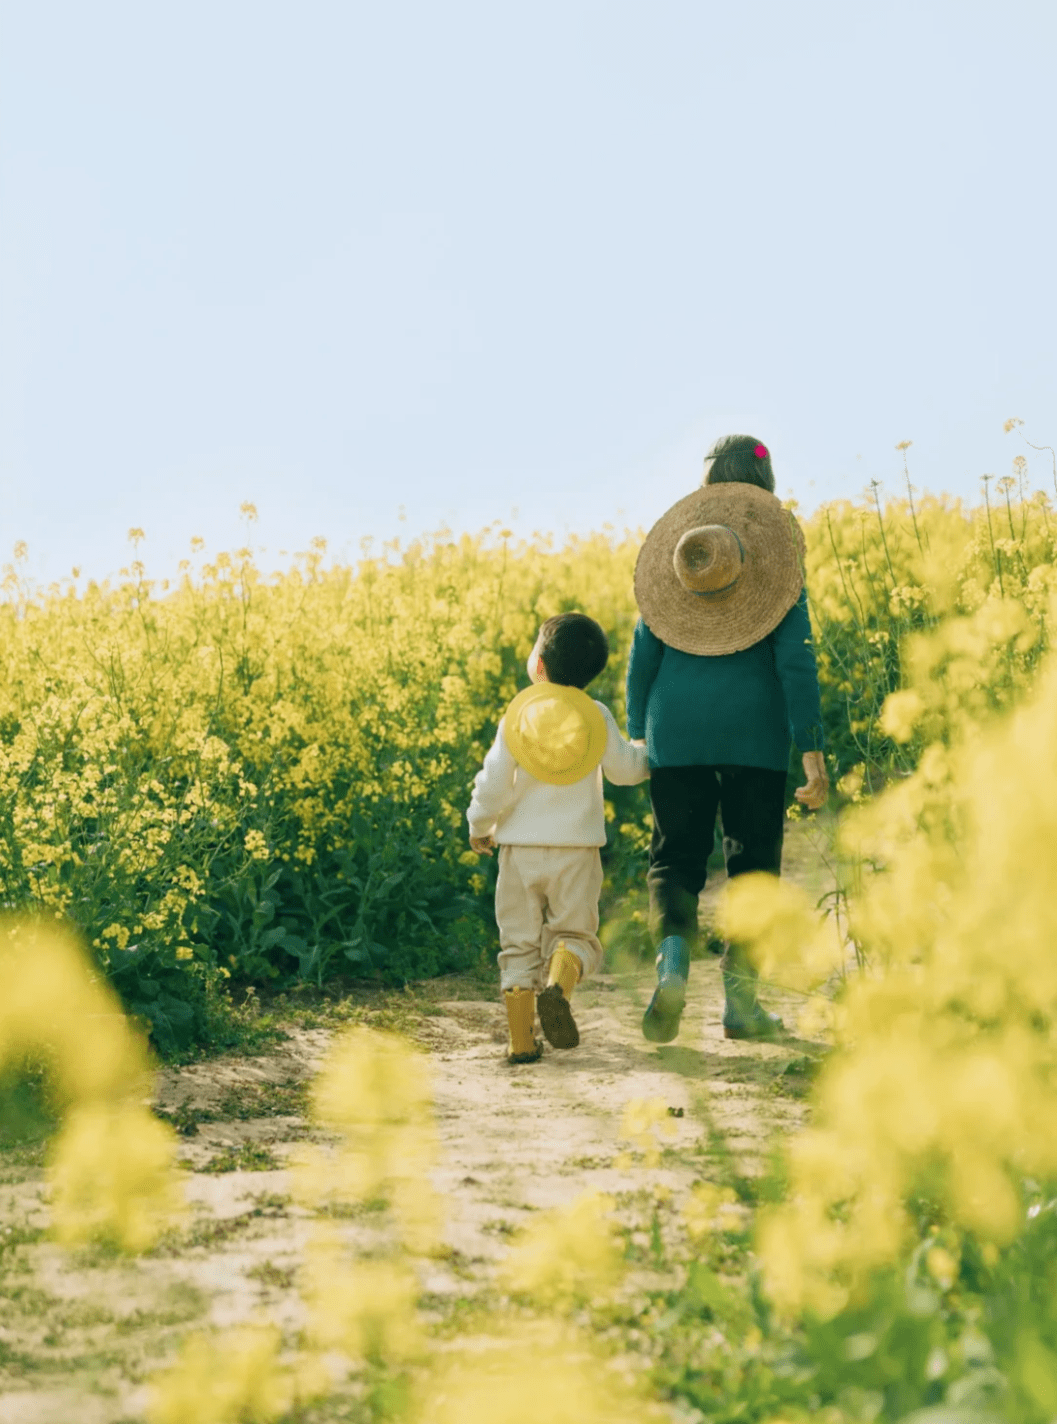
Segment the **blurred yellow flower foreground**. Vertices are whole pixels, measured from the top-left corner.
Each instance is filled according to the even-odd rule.
[[[840,992],[832,1014],[838,1049],[817,1083],[811,1127],[789,1141],[789,1198],[763,1217],[759,1238],[768,1292],[785,1311],[830,1315],[860,1298],[874,1269],[899,1261],[911,1242],[908,1202],[925,1197],[955,1231],[971,1235],[986,1253],[1013,1240],[1026,1223],[1022,1183],[1057,1176],[1057,789],[1057,657],[1050,653],[1027,700],[1005,718],[980,719],[967,708],[964,683],[910,689],[935,710],[937,739],[925,747],[916,771],[846,816],[842,831],[843,853],[869,872],[851,906],[851,929],[866,965]],[[833,937],[822,935],[811,907],[788,885],[746,878],[727,895],[724,929],[754,944],[764,972],[802,988],[834,972]],[[924,655],[951,647],[949,627],[912,648],[919,667],[936,664]]]
[[[145,1044],[131,1029],[113,992],[99,983],[79,945],[69,934],[54,928],[8,920],[0,925],[0,1070],[34,1060],[46,1065],[53,1102],[64,1120],[51,1148],[49,1174],[53,1233],[67,1245],[99,1239],[130,1251],[146,1248],[178,1215],[183,1205],[174,1174],[176,1142],[173,1132],[151,1114],[146,1104],[151,1088]]]
[[[327,1395],[342,1373],[395,1382],[402,1402],[386,1415],[424,1424],[534,1424],[543,1417],[555,1424],[626,1424],[658,1417],[636,1380],[606,1363],[586,1336],[563,1318],[581,1305],[606,1299],[624,1272],[609,1216],[613,1203],[592,1195],[543,1216],[514,1248],[502,1272],[502,1286],[518,1299],[518,1314],[500,1309],[488,1314],[488,1334],[465,1337],[454,1346],[431,1338],[418,1315],[419,1267],[437,1247],[440,1209],[427,1180],[436,1149],[425,1057],[392,1035],[357,1027],[337,1038],[315,1084],[314,1116],[337,1140],[305,1155],[295,1172],[295,1191],[303,1204],[317,1210],[302,1291],[308,1318],[300,1352],[283,1348],[278,1331],[265,1327],[191,1336],[173,1366],[154,1377],[149,1408],[149,1424],[237,1424],[275,1420],[296,1405]],[[379,1243],[366,1255],[352,1252],[329,1214],[336,1207],[369,1203],[381,1228]]]

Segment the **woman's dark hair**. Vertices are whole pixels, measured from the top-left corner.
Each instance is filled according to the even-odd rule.
[[[539,652],[550,681],[583,689],[605,668],[609,653],[608,641],[605,632],[597,622],[582,613],[567,612],[548,619],[541,627],[539,637]]]
[[[748,435],[730,435],[719,439],[714,443],[705,459],[705,472],[702,485],[737,482],[756,485],[773,494],[775,485],[770,455],[766,446],[755,437]]]

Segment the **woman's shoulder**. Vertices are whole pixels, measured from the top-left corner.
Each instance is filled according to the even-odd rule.
[[[633,635],[634,642],[645,642],[654,643],[664,646],[662,642],[640,615],[637,620]]]
[[[785,614],[769,637],[783,636],[792,633],[802,637],[802,631],[805,626],[810,628],[806,585],[801,590],[796,600]]]

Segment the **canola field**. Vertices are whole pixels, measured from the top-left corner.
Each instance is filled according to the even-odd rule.
[[[282,574],[264,575],[247,549],[188,562],[174,587],[155,585],[138,559],[112,584],[29,589],[9,566],[0,611],[0,901],[6,908],[60,919],[77,927],[129,1011],[149,1020],[155,1045],[166,1054],[217,1036],[226,983],[275,986],[338,976],[397,983],[468,965],[493,943],[488,870],[467,848],[464,813],[472,780],[509,698],[527,681],[523,665],[541,620],[563,609],[582,608],[605,626],[613,649],[609,667],[591,690],[621,715],[625,656],[636,615],[631,588],[637,538],[603,532],[556,549],[544,537],[522,544],[497,528],[474,537],[436,537],[366,555],[355,567],[328,565],[322,541]],[[952,716],[983,717],[1010,705],[1043,656],[1054,571],[1053,511],[1045,496],[1027,498],[1010,476],[973,511],[941,498],[827,506],[807,521],[807,565],[832,770],[869,792],[913,769],[925,744],[948,738]],[[615,905],[641,885],[649,808],[645,789],[611,790],[606,902]]]
[[[702,1176],[679,1208],[677,1258],[666,1259],[657,1188],[651,1250],[670,1272],[629,1327],[619,1291],[628,1256],[607,1199],[589,1197],[548,1215],[514,1240],[478,1347],[447,1349],[421,1315],[418,1266],[436,1252],[442,1207],[428,1183],[437,1148],[422,1057],[397,1040],[360,1028],[337,1040],[313,1090],[314,1120],[328,1141],[303,1153],[293,1190],[315,1213],[302,1330],[197,1331],[153,1381],[147,1417],[159,1423],[330,1418],[572,1423],[638,1418],[941,1424],[1004,1420],[1043,1424],[1057,1416],[1057,815],[1057,659],[1048,630],[1057,611],[1057,512],[1017,466],[973,510],[937,497],[829,505],[807,520],[807,568],[837,806],[838,928],[794,884],[745,876],[722,899],[719,931],[750,943],[765,979],[804,995],[798,1035],[812,1050],[809,1116],[760,1178]],[[396,983],[476,963],[491,943],[488,875],[466,847],[463,812],[470,783],[544,617],[582,607],[608,628],[614,657],[594,691],[619,711],[637,540],[607,532],[555,549],[544,538],[521,545],[499,528],[474,538],[437,537],[334,568],[319,546],[280,576],[261,575],[246,550],[187,567],[178,587],[155,589],[137,563],[114,586],[29,591],[8,571],[0,726],[0,865],[7,908],[33,917],[5,931],[3,972],[13,992],[0,1017],[5,1064],[37,1051],[48,1057],[64,1119],[50,1153],[51,1231],[61,1243],[137,1253],[156,1241],[179,1211],[174,1135],[143,1106],[146,1060],[113,995],[145,1023],[162,1054],[223,1037],[228,988],[344,978]],[[623,912],[641,887],[648,804],[634,789],[612,799],[606,895]],[[344,1265],[327,1221],[370,1211],[391,1224],[386,1245]],[[624,1134],[646,1160],[663,1160],[664,1101],[629,1103]],[[349,1413],[325,1413],[336,1351],[365,1383]],[[639,1354],[635,1385],[621,1385],[611,1355]],[[73,924],[89,948],[86,961],[50,927]],[[531,1366],[526,1340],[552,1367]]]

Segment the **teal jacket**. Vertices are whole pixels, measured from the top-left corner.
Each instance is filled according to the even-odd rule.
[[[729,655],[703,656],[684,653],[665,645],[640,619],[635,630],[628,666],[626,696],[628,737],[634,740],[645,738],[650,766],[735,765],[787,770],[792,740],[800,751],[823,750],[819,685],[805,590],[775,630],[750,648]]]

